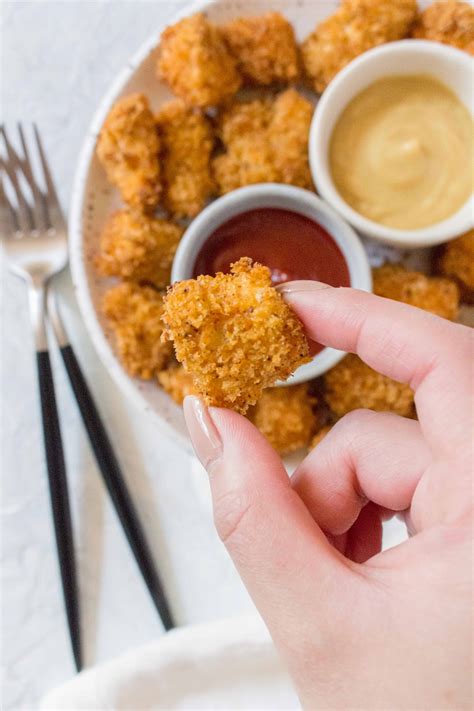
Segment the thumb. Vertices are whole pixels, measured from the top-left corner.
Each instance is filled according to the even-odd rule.
[[[308,616],[314,617],[320,608],[321,642],[325,639],[323,626],[333,627],[334,621],[331,612],[343,590],[349,594],[348,579],[355,577],[347,560],[331,546],[297,494],[291,487],[289,478],[279,457],[260,433],[247,419],[230,410],[205,407],[199,398],[187,397],[184,404],[185,417],[196,453],[209,473],[216,528],[246,586],[277,644],[280,640],[287,650],[292,637],[299,648],[308,633]]]

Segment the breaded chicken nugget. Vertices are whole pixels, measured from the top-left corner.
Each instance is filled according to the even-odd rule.
[[[177,359],[192,376],[197,391],[204,397],[206,404],[230,408],[243,413],[258,400],[264,388],[272,386],[278,379],[285,379],[302,363],[309,361],[307,340],[300,322],[276,290],[272,288],[269,269],[245,257],[231,266],[231,274],[218,273],[215,277],[201,276],[194,280],[178,282],[169,288],[165,298],[163,320],[166,327],[164,338],[173,341]]]
[[[103,302],[103,312],[110,324],[115,336],[116,346],[120,360],[130,375],[139,377],[148,380],[156,376],[158,372],[164,368],[172,355],[172,349],[171,344],[162,342],[163,323],[161,319],[163,311],[163,296],[150,287],[137,285],[131,282],[125,282],[111,289],[105,294]]]
[[[138,93],[121,98],[114,104],[103,125],[97,143],[97,155],[105,170],[109,181],[118,188],[124,201],[134,208],[150,210],[156,207],[161,193],[159,155],[160,145],[153,115],[146,97]]]
[[[220,27],[221,32],[232,54],[237,62],[237,67],[240,72],[249,83],[264,85],[268,85],[274,82],[286,82],[297,79],[300,72],[298,50],[292,26],[284,16],[277,12],[269,12],[262,15],[238,18]]]
[[[310,449],[312,449],[318,445],[330,431],[332,429],[332,425],[327,425],[323,427],[322,427],[314,436],[311,441],[310,445]]]
[[[176,217],[194,217],[203,209],[214,188],[210,170],[210,157],[214,142],[212,128],[210,122],[199,110],[186,107],[183,101],[178,99],[165,104],[157,115],[156,119],[162,142],[162,151],[161,155],[164,185],[164,206]]]
[[[157,68],[159,77],[167,83],[173,92],[191,106],[206,107],[218,105],[237,92],[241,84],[241,78],[236,68],[235,60],[231,55],[218,28],[206,18],[202,12],[186,18],[164,30],[161,38]]]
[[[349,354],[324,376],[325,389],[325,400],[333,412],[340,417],[355,409],[364,408],[380,411],[389,411],[402,416],[412,416],[414,409],[413,403],[414,397],[413,391],[408,385],[399,383],[387,377],[376,372],[355,355]]]
[[[264,391],[254,407],[246,415],[267,439],[274,449],[282,455],[290,453],[302,447],[307,447],[318,423],[318,419],[313,409],[316,404],[316,398],[309,395],[307,383],[293,386],[272,388]]]
[[[177,404],[181,405],[185,397],[189,395],[196,395],[197,392],[194,386],[192,376],[184,370],[181,365],[175,363],[158,373],[158,381],[161,386],[171,397]]]
[[[474,55],[474,9],[468,2],[458,2],[454,0],[441,0],[432,4],[421,13],[412,33],[414,38],[437,41],[445,44],[450,45]]]
[[[474,229],[473,229],[444,245],[441,257],[439,263],[440,270],[446,276],[455,279],[459,286],[461,291],[461,300],[470,303],[474,303]]]
[[[399,264],[386,264],[373,270],[373,291],[377,295],[406,303],[433,313],[439,316],[452,320],[457,317],[459,306],[459,290],[455,282],[449,279],[440,277],[431,277],[415,271],[409,271]]]
[[[313,88],[318,92],[322,92],[334,76],[353,59],[364,52],[378,45],[407,37],[415,20],[417,11],[416,0],[343,0],[338,10],[332,15],[319,24],[313,32],[304,42],[301,49],[304,68]]]
[[[106,276],[115,276],[127,280],[138,282],[147,282],[158,288],[165,288],[170,282],[171,267],[175,252],[183,232],[183,228],[167,220],[150,217],[135,211],[121,210],[112,215],[106,222],[100,238],[100,253],[96,260],[97,271]]]
[[[313,104],[294,89],[287,89],[276,98],[273,108],[273,113],[269,128],[269,138],[274,163],[278,176],[278,182],[309,189],[313,187],[308,157],[308,140],[310,127],[314,109]]]

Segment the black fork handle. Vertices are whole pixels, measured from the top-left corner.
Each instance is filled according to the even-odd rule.
[[[65,607],[75,665],[79,672],[82,667],[82,659],[79,602],[72,528],[65,463],[51,366],[48,350],[37,351],[37,363],[44,441],[47,465],[50,497]]]

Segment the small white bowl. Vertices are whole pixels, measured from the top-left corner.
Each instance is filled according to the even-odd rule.
[[[443,221],[421,229],[411,230],[394,229],[368,219],[349,206],[338,192],[332,179],[328,157],[330,140],[335,125],[343,110],[354,97],[377,80],[390,75],[427,74],[433,76],[448,86],[473,114],[473,61],[467,53],[435,42],[419,40],[406,40],[387,44],[369,51],[354,60],[335,77],[325,91],[316,108],[311,127],[309,142],[309,152],[312,175],[319,193],[351,224],[360,232],[384,243],[405,248],[429,247],[442,243],[472,228],[474,223],[474,199],[472,195],[458,212]]]
[[[201,248],[211,234],[221,225],[237,215],[259,208],[277,208],[298,213],[320,224],[332,237],[341,251],[348,266],[351,286],[363,290],[370,291],[372,287],[371,270],[366,253],[358,237],[351,227],[329,206],[312,192],[298,188],[280,184],[269,183],[254,185],[236,190],[210,204],[195,218],[182,237],[173,263],[172,274],[172,282],[192,278],[196,258]],[[345,354],[341,351],[326,346],[320,353],[316,354],[311,362],[300,367],[287,381],[278,383],[278,385],[291,385],[306,381],[321,375],[336,364]]]

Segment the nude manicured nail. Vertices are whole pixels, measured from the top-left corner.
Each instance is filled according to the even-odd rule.
[[[276,287],[281,294],[288,294],[310,292],[333,288],[330,285],[320,282],[308,280],[301,280],[297,281],[287,282]]]
[[[193,396],[187,396],[184,401],[184,415],[194,449],[198,458],[207,471],[222,455],[222,442],[218,432],[206,406],[200,398]]]

